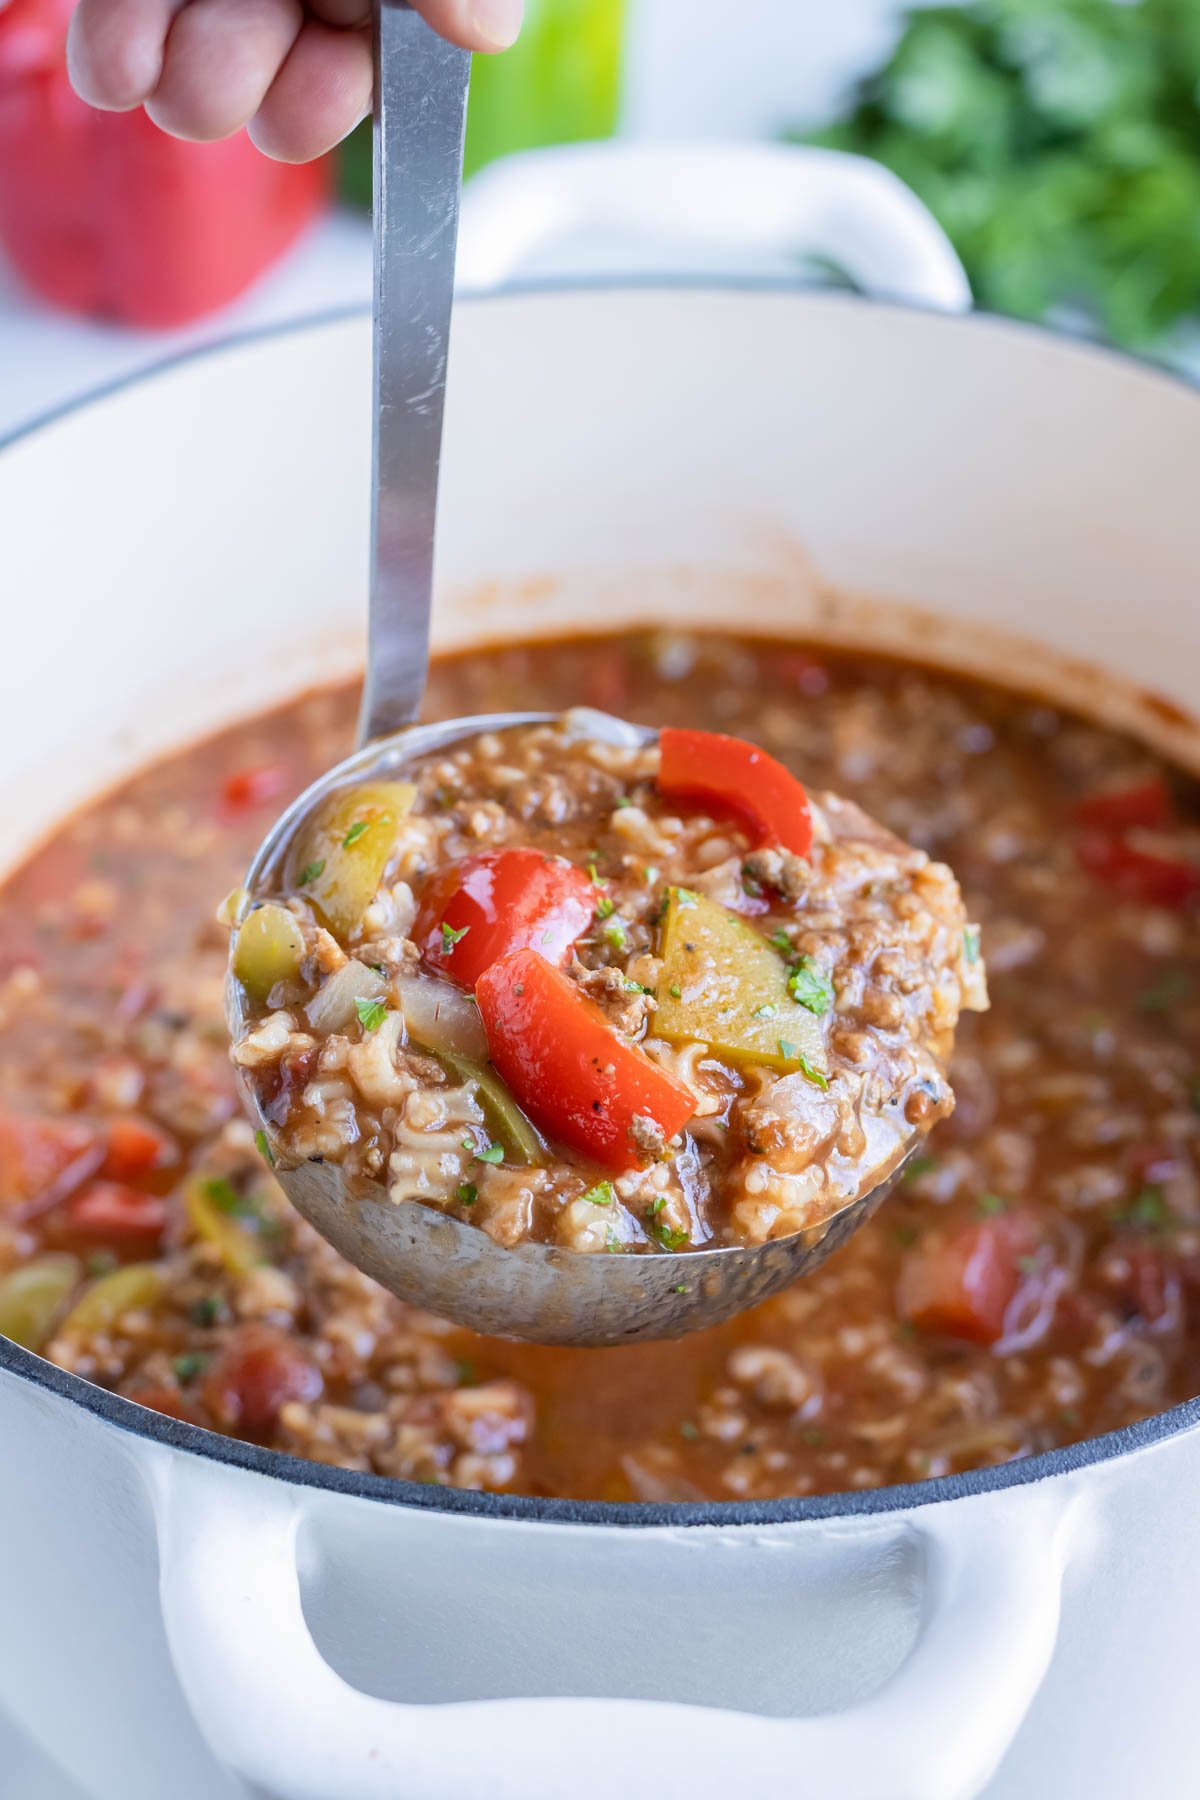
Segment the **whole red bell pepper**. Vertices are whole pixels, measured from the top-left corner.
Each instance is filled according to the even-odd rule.
[[[126,113],[97,113],[75,95],[65,69],[65,41],[73,0],[14,0],[0,11],[0,246],[34,292],[69,310],[144,328],[170,328],[197,319],[231,302],[273,263],[323,207],[330,178],[325,164],[283,165],[261,157],[244,132],[212,145],[181,142],[158,131],[141,109]]]

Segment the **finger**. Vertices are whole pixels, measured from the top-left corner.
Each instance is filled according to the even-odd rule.
[[[509,48],[519,35],[523,18],[523,0],[414,0],[415,8],[432,28],[445,38],[465,49],[494,52]]]
[[[191,0],[173,21],[166,43],[161,76],[145,108],[157,125],[179,138],[208,142],[233,134],[256,113],[303,26],[303,9],[299,0]]]
[[[372,11],[371,0],[309,0],[308,10],[324,23],[341,28],[352,28],[367,27],[371,24]]]
[[[319,156],[339,142],[369,109],[372,83],[372,60],[369,30],[335,30],[317,20],[308,20],[248,128],[254,143],[267,155],[284,162],[304,162]]]
[[[165,41],[174,15],[183,0],[81,0],[70,21],[67,44],[67,60],[70,79],[79,96],[94,107],[122,112],[139,106],[154,90],[161,76]]]

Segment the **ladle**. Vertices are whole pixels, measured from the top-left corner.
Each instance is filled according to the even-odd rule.
[[[480,732],[548,720],[555,715],[512,713],[415,726],[427,675],[437,489],[470,56],[439,39],[405,4],[381,0],[376,9],[373,555],[368,663],[358,749],[299,798],[264,839],[245,880],[250,893],[262,892],[299,823],[334,788],[402,775],[412,762]],[[276,1172],[292,1204],[344,1257],[403,1299],[483,1332],[550,1343],[609,1344],[672,1336],[717,1323],[761,1301],[815,1267],[876,1210],[915,1146],[915,1133],[868,1175],[858,1196],[819,1227],[753,1247],[624,1255],[586,1254],[534,1243],[503,1249],[484,1231],[418,1203],[392,1203],[382,1184],[348,1191],[335,1163],[278,1164]],[[241,987],[228,981],[227,1014],[235,1038],[244,1030]],[[259,1125],[265,1125],[248,1084],[246,1100]]]

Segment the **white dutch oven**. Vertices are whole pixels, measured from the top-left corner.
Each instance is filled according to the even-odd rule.
[[[611,1507],[465,1495],[320,1468],[218,1438],[148,1413],[0,1343],[0,1695],[19,1720],[100,1800],[214,1800],[245,1791],[302,1800],[593,1800],[783,1794],[877,1800],[1192,1794],[1200,1753],[1198,1672],[1200,1409],[1194,1404],[1103,1440],[985,1473],[874,1493],[775,1504]],[[1195,653],[1200,397],[1156,372],[1010,324],[787,289],[661,288],[521,292],[465,304],[456,322],[440,549],[443,645],[663,618],[910,645],[1094,702],[1101,689],[1080,659],[1120,676],[1107,702],[1189,754],[1187,727],[1135,693],[1144,684],[1186,710],[1200,699]],[[354,664],[363,602],[368,492],[369,329],[357,315],[233,345],[104,396],[13,443],[0,460],[0,578],[4,623],[0,849],[14,857],[67,808],[148,755]],[[773,203],[756,194],[750,236],[792,225],[876,285],[951,307],[962,300],[961,276],[927,220],[883,181],[818,159],[771,175]],[[674,183],[669,209],[703,224],[712,194],[661,156],[634,184]],[[475,215],[467,258],[495,271],[485,215]],[[814,576],[876,599],[831,605]]]

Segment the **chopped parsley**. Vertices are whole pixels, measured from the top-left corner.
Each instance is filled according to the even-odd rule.
[[[615,949],[619,951],[625,948],[627,939],[624,925],[619,920],[615,920],[606,926],[603,933],[605,940]]]
[[[1193,990],[1192,978],[1187,971],[1177,968],[1168,968],[1161,973],[1151,985],[1138,996],[1138,1007],[1145,1012],[1168,1012],[1177,1004],[1190,998]]]
[[[357,997],[354,1002],[356,1014],[363,1029],[368,1034],[374,1032],[382,1023],[387,1014],[388,1009],[385,1002]]]
[[[257,1150],[269,1167],[274,1168],[276,1164],[276,1158],[268,1140],[265,1130],[257,1129],[254,1135]]]
[[[209,1294],[197,1299],[189,1308],[189,1319],[199,1327],[212,1328],[228,1316],[228,1308],[222,1296],[218,1294]]]
[[[681,1228],[673,1228],[661,1220],[655,1219],[650,1226],[651,1235],[668,1251],[679,1251],[688,1241],[688,1232]]]
[[[622,795],[615,801],[615,809],[620,810],[628,808],[634,803],[628,796]]]
[[[810,955],[802,955],[789,976],[788,989],[793,999],[815,1015],[822,1016],[832,1008],[835,996],[832,981],[828,972],[822,969]]]
[[[775,950],[783,956],[790,959],[794,954],[794,948],[786,933],[781,929],[775,932],[768,941]]]
[[[471,1206],[476,1202],[478,1195],[476,1185],[466,1182],[459,1184],[456,1190],[457,1199],[465,1206]]]
[[[754,1010],[753,1017],[767,1019],[775,1016],[778,1010],[777,1006],[771,1003],[764,1003]]]
[[[615,911],[615,904],[609,896],[603,896],[596,902],[596,912],[599,918],[608,919]]]
[[[666,1201],[664,1197],[660,1196],[650,1202],[646,1208],[646,1213],[648,1217],[653,1217],[662,1211],[665,1207]]]
[[[643,868],[643,874],[647,883],[651,885],[658,879],[659,871],[656,867],[648,865]]]
[[[356,820],[350,827],[342,841],[342,848],[348,848],[358,841],[368,828],[369,820]]]
[[[676,1000],[681,999],[681,987],[676,983],[671,983],[669,987],[669,995]],[[1197,1110],[1200,1110],[1199,1106]]]
[[[788,1040],[781,1038],[777,1040],[779,1053],[785,1060],[792,1061],[798,1056],[798,1046]]]
[[[308,864],[302,869],[298,878],[298,885],[302,887],[307,885],[316,880],[323,872],[326,866],[325,859],[319,859]]]
[[[201,1181],[201,1193],[219,1211],[247,1222],[262,1236],[278,1235],[280,1225],[254,1194],[243,1195],[225,1178],[209,1178]]]
[[[188,1352],[173,1357],[172,1366],[177,1381],[182,1385],[188,1384],[203,1372],[211,1359],[208,1354],[201,1352]]]
[[[605,1247],[608,1252],[622,1252],[624,1248],[623,1241],[613,1227],[609,1226],[606,1230]]]
[[[202,1191],[206,1199],[218,1210],[224,1213],[234,1215],[245,1214],[249,1209],[247,1203],[228,1180],[221,1178],[211,1178],[202,1182]]]
[[[592,884],[598,886],[603,885],[604,879],[599,873],[597,864],[594,860],[587,863],[587,871]]]
[[[688,1286],[685,1282],[674,1285],[671,1291],[678,1294],[686,1294],[689,1290]]]
[[[602,1207],[610,1206],[613,1202],[614,1196],[614,1191],[612,1183],[606,1180],[598,1183],[581,1196],[584,1203]]]
[[[985,1193],[979,1197],[976,1203],[977,1211],[984,1216],[994,1216],[1006,1212],[1008,1203],[1004,1197],[994,1193]]]
[[[963,951],[965,959],[968,965],[975,965],[979,960],[981,944],[981,933],[978,925],[968,925],[963,931]]]
[[[741,883],[743,891],[750,897],[755,898],[760,897],[763,891],[762,883],[754,875],[747,865],[743,865],[741,872]]]
[[[828,1091],[829,1082],[826,1076],[811,1063],[807,1057],[802,1054],[798,1058],[800,1069],[803,1074],[823,1091]]]
[[[502,1144],[490,1142],[483,1150],[473,1152],[477,1161],[492,1165],[501,1165],[504,1160],[504,1152]]]
[[[1120,1222],[1137,1228],[1149,1230],[1161,1229],[1168,1221],[1168,1212],[1165,1199],[1161,1189],[1155,1186],[1145,1186],[1139,1193],[1126,1213],[1120,1216]]]
[[[446,954],[465,937],[470,929],[469,925],[455,930],[444,919],[440,926],[443,953]]]
[[[688,888],[678,887],[674,890],[677,904],[682,908],[689,908],[698,905],[698,895]]]

